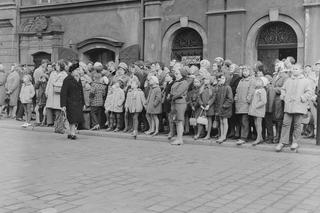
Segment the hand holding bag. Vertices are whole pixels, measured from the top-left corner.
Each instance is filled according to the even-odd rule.
[[[65,112],[61,110],[61,112],[58,116],[55,123],[55,128],[54,132],[56,133],[63,134],[65,133],[68,126],[68,122],[66,117],[66,113]]]
[[[190,117],[189,122],[190,126],[197,126],[197,119],[195,117],[195,113],[193,110],[191,118]]]
[[[202,109],[200,113],[200,115],[197,119],[197,124],[208,126],[208,120],[203,109]]]

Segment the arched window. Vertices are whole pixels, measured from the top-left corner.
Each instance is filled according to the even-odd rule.
[[[274,63],[277,58],[281,60],[289,56],[294,57],[297,61],[297,36],[294,30],[287,24],[283,22],[270,22],[261,27],[261,29],[258,35],[257,41],[258,53],[258,60],[262,61],[265,65],[266,73],[270,73],[270,74],[274,72]]]
[[[174,59],[184,61],[188,64],[199,64],[199,63],[203,56],[203,42],[201,37],[199,33],[195,30],[191,28],[182,28],[177,31],[172,43],[172,52],[171,59]]]

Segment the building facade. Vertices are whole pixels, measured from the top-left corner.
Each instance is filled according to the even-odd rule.
[[[14,0],[7,0],[9,5],[8,14],[0,13],[0,41],[8,41],[0,47],[0,61],[12,63],[16,53],[16,60],[23,64],[39,64],[42,58],[47,58],[54,61],[61,58],[79,58],[84,61],[101,61],[105,63],[110,60],[130,62],[140,59],[151,61],[161,61],[167,64],[172,59],[182,60],[194,64],[198,63],[200,59],[205,58],[211,60],[219,56],[230,59],[239,64],[254,64],[258,59],[264,62],[269,70],[273,69],[272,64],[276,58],[283,58],[289,56],[295,57],[298,62],[304,64],[312,64],[320,59],[320,43],[317,38],[320,31],[318,24],[320,20],[320,0],[184,0],[21,0],[13,7]],[[11,57],[2,56],[8,55],[6,51],[10,51]],[[7,23],[6,27],[1,27],[1,23]]]

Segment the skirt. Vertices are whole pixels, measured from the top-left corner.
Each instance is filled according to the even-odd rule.
[[[187,104],[185,103],[173,103],[172,106],[171,112],[175,117],[174,121],[184,121],[186,109],[187,108]]]

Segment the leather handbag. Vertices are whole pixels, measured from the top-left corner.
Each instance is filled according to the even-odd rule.
[[[208,120],[203,109],[202,108],[200,115],[197,119],[197,124],[208,126]]]

